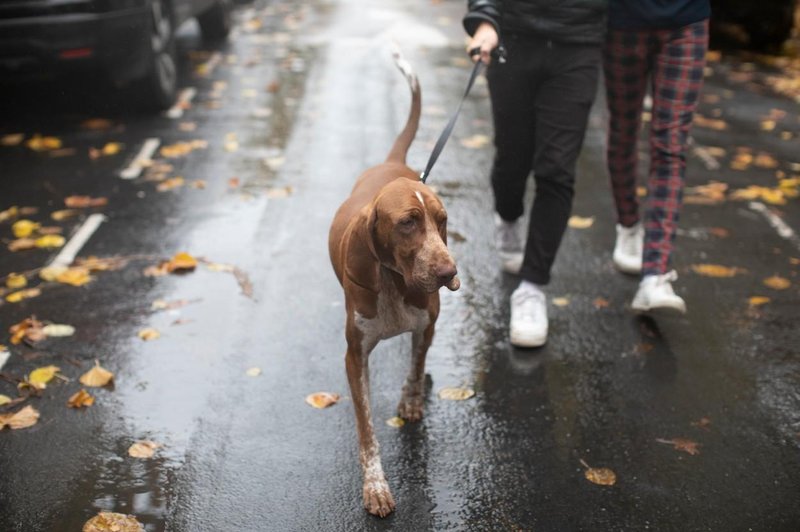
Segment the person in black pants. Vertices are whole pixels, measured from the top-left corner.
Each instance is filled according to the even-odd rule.
[[[559,2],[544,0],[468,0],[468,12],[462,22],[471,38],[467,49],[476,61],[478,55],[489,64],[487,75],[492,106],[496,151],[491,174],[491,182],[495,200],[498,251],[503,270],[521,276],[520,284],[511,296],[510,342],[521,347],[538,347],[546,342],[548,330],[546,297],[542,289],[550,280],[550,272],[570,216],[574,189],[576,161],[583,142],[589,114],[596,92],[606,25],[607,0],[566,0]],[[537,185],[523,248],[518,222],[524,213],[523,199],[531,170]]]

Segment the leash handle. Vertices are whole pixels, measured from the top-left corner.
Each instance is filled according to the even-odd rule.
[[[425,183],[429,175],[431,170],[443,149],[454,127],[457,118],[460,112],[462,105],[469,93],[474,83],[483,64],[482,60],[479,58],[475,63],[464,93],[455,112],[442,132],[436,143],[425,169],[420,176],[420,182]],[[480,53],[478,48],[469,51],[471,56],[475,55],[475,52]]]

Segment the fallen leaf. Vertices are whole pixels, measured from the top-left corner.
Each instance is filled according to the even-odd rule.
[[[166,180],[159,183],[156,188],[159,192],[163,192],[176,189],[183,186],[185,182],[184,177],[178,176]]]
[[[268,189],[265,194],[267,198],[274,199],[284,198],[288,197],[292,194],[293,190],[293,186],[286,186],[284,187],[280,187]]]
[[[108,385],[114,378],[114,374],[99,365],[99,361],[97,361],[94,367],[82,375],[79,380],[81,384],[91,387],[102,387]]]
[[[405,425],[405,420],[400,417],[396,416],[386,420],[386,424],[391,427],[395,428],[399,428]]]
[[[201,180],[197,179],[199,180],[195,180],[190,183],[190,187],[195,189],[202,190],[206,188],[207,184],[205,180]]]
[[[38,342],[46,337],[42,331],[43,327],[43,324],[32,316],[12,326],[8,329],[12,336],[10,340],[12,344],[17,345],[26,340],[31,343]]]
[[[14,413],[0,414],[0,430],[7,426],[13,430],[27,428],[36,424],[39,418],[40,414],[33,406],[28,405]]]
[[[102,118],[93,118],[85,120],[81,123],[81,127],[87,129],[96,131],[100,131],[110,129],[115,124],[110,120]]]
[[[128,452],[129,456],[136,458],[147,459],[152,458],[155,452],[161,445],[153,441],[147,440],[141,440],[134,443],[129,447]]]
[[[137,333],[138,337],[144,341],[149,341],[157,339],[161,336],[159,331],[153,328],[144,328]]]
[[[168,301],[160,299],[154,301],[151,305],[151,310],[170,310],[180,308],[198,300],[180,300]]]
[[[738,274],[748,272],[745,269],[736,267],[730,267],[713,264],[697,264],[691,266],[692,270],[696,273],[703,276],[721,278],[728,278],[736,276]]]
[[[101,512],[93,517],[84,524],[81,532],[144,532],[144,527],[138,522],[134,516],[111,512]]]
[[[50,382],[60,370],[60,368],[50,364],[49,366],[41,367],[31,371],[26,380],[30,384],[38,389],[42,389],[46,388],[46,384]]]
[[[18,289],[27,286],[27,279],[24,275],[20,275],[15,273],[10,273],[6,279],[6,286],[11,289]]]
[[[42,268],[39,273],[39,277],[44,280],[50,282],[55,281],[57,277],[68,269],[66,266],[47,266],[49,267]]]
[[[595,217],[583,217],[574,215],[569,218],[568,222],[568,226],[572,228],[579,229],[585,229],[591,227],[595,221]]]
[[[698,113],[695,113],[693,123],[699,127],[707,128],[712,130],[721,131],[727,129],[728,125],[724,120],[718,119],[708,118]]]
[[[7,302],[12,303],[17,303],[23,300],[28,299],[39,296],[41,294],[41,290],[38,288],[30,288],[21,290],[8,294],[5,298]]]
[[[236,133],[231,132],[226,134],[224,142],[224,150],[230,152],[234,152],[238,150],[239,146]]]
[[[609,486],[616,484],[616,475],[613,470],[606,468],[591,468],[582,458],[580,462],[586,469],[584,475],[586,479],[595,484]]]
[[[98,207],[107,205],[108,199],[104,197],[99,197],[95,198],[88,196],[70,196],[64,199],[65,206],[71,208],[83,208]]]
[[[69,398],[67,402],[67,406],[73,408],[79,408],[92,406],[95,400],[95,398],[88,393],[85,389],[81,389]]]
[[[9,251],[13,252],[31,249],[34,249],[36,246],[35,240],[30,238],[21,238],[13,241],[9,243],[8,247]]]
[[[713,205],[723,202],[726,198],[725,194],[728,188],[728,184],[715,181],[712,181],[705,185],[690,187],[686,187],[684,202],[690,204],[696,204]]]
[[[181,122],[178,124],[178,128],[180,131],[187,132],[191,132],[196,130],[197,128],[197,123],[195,122],[189,122],[183,121],[185,122]]]
[[[598,309],[602,308],[606,308],[609,307],[610,303],[607,299],[601,297],[597,297],[593,302],[594,307]]]
[[[16,238],[24,238],[29,236],[40,228],[40,224],[27,219],[23,219],[15,222],[12,226],[12,232]]]
[[[7,404],[11,402],[12,400],[9,396],[2,394],[0,394],[0,406],[6,405]]]
[[[774,120],[769,119],[765,120],[762,120],[760,124],[761,130],[766,131],[770,131],[774,130],[776,125],[776,121]]]
[[[755,157],[754,162],[755,166],[768,169],[777,168],[779,164],[777,160],[771,155],[764,152],[761,152]]]
[[[63,284],[68,284],[72,286],[81,286],[86,284],[92,280],[89,270],[86,268],[75,266],[62,271],[56,275],[55,280],[56,281]]]
[[[228,181],[228,186],[231,188],[238,188],[240,185],[240,179],[237,177],[230,177]]]
[[[74,261],[74,265],[88,270],[91,272],[104,271],[110,271],[117,270],[123,267],[128,263],[128,259],[121,257],[108,257],[102,258],[93,256],[83,258],[79,258]]]
[[[305,399],[306,403],[315,408],[322,409],[328,407],[337,403],[340,398],[339,394],[326,392],[320,392],[308,395]]]
[[[254,377],[260,376],[262,372],[261,368],[257,367],[252,367],[248,369],[245,372],[247,376]]]
[[[65,244],[66,240],[63,236],[56,234],[50,234],[39,237],[35,241],[35,246],[38,248],[57,248],[61,247]]]
[[[676,438],[669,440],[659,438],[655,440],[660,443],[671,444],[675,450],[685,452],[691,455],[696,455],[701,453],[698,448],[700,444],[691,440],[680,438]]]
[[[189,254],[185,252],[178,252],[167,264],[167,269],[169,273],[191,271],[195,269],[197,265],[197,260]]]
[[[24,133],[16,133],[12,134],[7,134],[0,137],[0,145],[9,147],[14,146],[21,144],[24,139],[25,135]]]
[[[564,297],[557,297],[552,299],[553,306],[554,305],[560,307],[564,307],[569,305],[570,301],[568,298]]]
[[[479,149],[484,147],[488,145],[491,141],[490,137],[486,135],[481,134],[477,134],[460,140],[460,144],[466,148],[475,149]]]
[[[474,396],[475,392],[471,388],[445,387],[438,392],[438,396],[440,399],[447,400],[460,401],[468,399]]]
[[[791,286],[791,282],[787,279],[779,276],[773,276],[763,280],[763,284],[773,289],[778,290],[783,290],[788,288]]]
[[[56,150],[62,148],[62,143],[59,138],[50,136],[43,136],[36,134],[25,143],[27,147],[34,151],[40,151]]]
[[[765,304],[769,302],[770,298],[769,297],[759,296],[752,296],[754,297],[750,297],[748,301],[751,306],[760,306]]]
[[[692,426],[706,430],[710,430],[708,428],[711,424],[711,419],[707,417],[703,417],[696,421],[691,422],[691,426]]]

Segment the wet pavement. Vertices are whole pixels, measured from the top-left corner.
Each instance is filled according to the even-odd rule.
[[[448,208],[451,246],[462,281],[461,291],[442,293],[442,311],[427,366],[430,384],[424,421],[395,428],[383,422],[393,417],[408,363],[408,337],[382,342],[372,356],[372,409],[383,462],[398,510],[383,521],[363,511],[354,419],[344,368],[344,299],[327,257],[327,229],[334,212],[361,170],[384,159],[410,105],[405,82],[392,63],[389,42],[394,38],[417,71],[423,88],[423,118],[408,162],[421,169],[463,90],[469,72],[460,25],[463,1],[419,2],[339,0],[307,3],[258,1],[238,8],[234,34],[222,48],[209,48],[191,24],[180,32],[181,83],[197,92],[176,118],[136,114],[127,98],[92,82],[3,89],[3,100],[13,105],[0,124],[0,134],[55,135],[69,152],[36,152],[21,145],[0,147],[0,211],[13,205],[38,207],[31,220],[60,227],[69,239],[95,211],[106,217],[77,256],[125,257],[124,268],[96,273],[84,287],[42,282],[40,296],[0,306],[1,343],[11,350],[0,381],[0,394],[17,397],[16,380],[40,366],[57,365],[69,382],[55,379],[41,394],[0,413],[32,404],[42,415],[32,428],[0,431],[0,531],[76,531],[101,509],[132,514],[150,531],[327,530],[797,530],[800,526],[800,335],[797,331],[800,204],[795,197],[735,199],[737,191],[756,185],[775,190],[781,179],[800,178],[798,102],[775,79],[786,69],[735,52],[712,58],[689,168],[689,189],[676,253],[677,289],[690,311],[681,318],[636,318],[628,307],[638,281],[615,272],[610,259],[614,230],[612,200],[603,168],[604,117],[602,96],[595,107],[580,164],[574,214],[595,219],[590,228],[568,230],[550,283],[550,343],[538,350],[516,350],[507,343],[508,298],[516,279],[500,273],[492,253],[493,225],[487,174],[491,161],[491,123],[485,82],[477,84],[430,179]],[[208,141],[173,159],[156,150],[153,160],[172,165],[166,177],[184,177],[184,185],[160,193],[152,171],[122,179],[149,138],[165,147],[192,140]],[[0,223],[0,273],[33,272],[54,260],[59,250],[7,251],[12,222]],[[72,337],[46,339],[32,346],[9,344],[8,327],[29,316],[77,328]],[[114,388],[90,389],[97,402],[83,411],[65,406],[96,359],[115,374]],[[142,270],[181,251],[237,269],[238,275],[201,264],[191,273],[148,278]],[[56,223],[49,218],[71,194],[108,198],[108,204]],[[312,409],[303,399],[318,390],[339,393],[343,400],[326,410]],[[138,439],[162,444],[150,461],[128,457],[127,448]],[[585,478],[586,465],[615,471],[614,486],[595,485]],[[474,388],[476,395],[465,401],[444,401],[436,393],[447,386]],[[734,269],[732,277],[708,277],[692,268],[706,263]],[[120,153],[91,160],[87,153],[112,141],[124,144]],[[145,343],[136,334],[145,327],[160,330],[160,338]],[[153,309],[155,300],[188,302],[178,309]],[[700,187],[713,182],[728,184],[720,197]],[[783,290],[763,284],[774,276],[789,282]]]

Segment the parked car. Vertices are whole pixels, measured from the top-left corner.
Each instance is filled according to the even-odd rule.
[[[232,0],[1,0],[0,5],[0,78],[9,79],[32,78],[53,78],[68,73],[98,71],[108,76],[115,86],[132,86],[145,105],[154,109],[162,109],[174,104],[177,87],[175,33],[182,24],[192,18],[196,18],[205,39],[214,40],[224,39],[230,31]]]
[[[712,16],[712,27],[715,22],[726,22],[740,25],[748,34],[751,47],[757,50],[767,50],[780,48],[790,35],[795,23],[795,10],[797,6],[797,0],[711,0]]]

